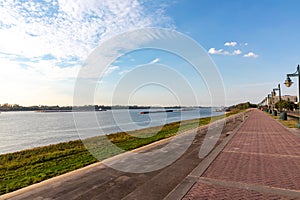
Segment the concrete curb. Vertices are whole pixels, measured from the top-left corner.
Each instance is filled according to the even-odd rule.
[[[249,118],[246,118],[228,137],[211,152],[205,159],[201,161],[199,165],[184,179],[163,199],[165,200],[179,200],[183,198],[198,180],[222,151],[235,135],[240,129],[247,120]],[[237,115],[244,115],[247,113],[251,114],[251,110],[249,110]]]

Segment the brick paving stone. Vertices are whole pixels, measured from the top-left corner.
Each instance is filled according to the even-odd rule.
[[[193,188],[183,199],[184,200],[190,200],[197,199],[201,200],[208,199],[243,199],[247,200],[250,199],[263,200],[267,199],[286,200],[291,200],[296,198],[285,197],[277,195],[271,194],[267,194],[249,190],[245,190],[241,189],[219,186],[198,182]]]
[[[230,142],[224,149],[202,176],[206,178],[210,178],[215,180],[235,182],[243,184],[253,184],[256,186],[276,188],[286,190],[298,191],[300,196],[300,138],[292,134],[275,120],[269,116],[258,110],[253,110],[250,116]],[[265,199],[293,199],[286,196],[281,196],[270,194],[262,194],[256,191],[250,190],[242,190],[239,188],[230,188],[225,186],[209,185],[198,181],[190,190],[185,197],[185,199]]]
[[[273,187],[295,190],[300,190],[300,156],[298,159],[286,157],[282,157],[266,156],[249,154],[233,153],[228,153],[226,152],[221,154],[223,156],[218,157],[211,168],[209,168],[203,176],[206,177],[222,180],[242,182],[246,183],[257,184]]]

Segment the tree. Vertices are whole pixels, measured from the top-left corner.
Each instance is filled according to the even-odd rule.
[[[275,105],[275,108],[279,109],[281,104],[282,109],[283,108],[291,111],[297,108],[296,104],[295,103],[288,100],[289,101],[284,100],[280,100],[282,101],[278,101]]]

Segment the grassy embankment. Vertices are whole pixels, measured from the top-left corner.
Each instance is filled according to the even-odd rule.
[[[276,116],[273,115],[269,113],[266,114],[270,115],[273,118],[280,122],[281,123],[285,126],[289,128],[297,128],[298,124],[298,120],[299,121],[297,117],[290,117],[289,115],[287,120],[281,120],[279,119],[280,115],[279,114]]]
[[[0,194],[7,193],[30,185],[74,170],[88,165],[98,161],[85,147],[82,141],[78,140],[36,148],[8,154],[0,155]],[[154,127],[141,130],[132,131],[127,133],[118,133],[87,139],[84,143],[89,145],[89,148],[94,148],[98,159],[102,160],[120,153],[122,152],[115,149],[107,148],[107,139],[125,151],[131,150],[174,135],[177,134],[178,129],[183,130],[188,130],[199,126],[208,124],[213,121],[223,118],[225,116],[217,116],[219,117],[197,119],[171,123],[160,127]],[[241,110],[237,110],[226,114],[227,116],[241,112]]]

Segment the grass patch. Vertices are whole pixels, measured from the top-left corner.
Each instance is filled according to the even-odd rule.
[[[210,122],[244,111],[242,110],[236,111],[236,110],[225,115],[209,118],[204,118],[171,123],[163,126],[153,127],[145,129],[133,131],[126,133],[124,132],[91,138],[84,140],[84,143],[80,140],[61,143],[12,153],[0,155],[0,194],[11,192],[30,185],[83,167],[96,162],[113,156],[125,151],[131,150],[151,143],[163,139],[173,136],[178,133],[178,130],[183,131],[198,127],[199,126],[209,124]],[[110,141],[116,145],[121,149],[109,148]],[[84,144],[89,145],[89,149],[92,149],[93,155],[85,148]]]
[[[264,112],[273,118],[274,119],[278,121],[284,125],[285,126],[289,128],[297,128],[299,120],[297,119],[299,118],[291,117],[288,116],[287,120],[283,120],[279,119],[279,115],[280,117],[279,113],[277,116],[272,115],[272,114]]]
[[[298,124],[298,120],[294,118],[289,118],[288,116],[288,120],[279,120],[282,124],[289,128],[297,128]]]

